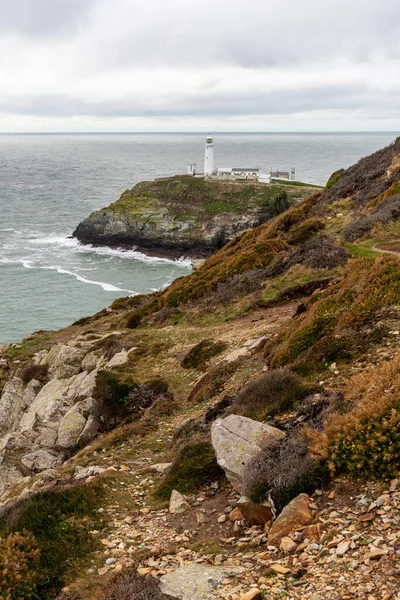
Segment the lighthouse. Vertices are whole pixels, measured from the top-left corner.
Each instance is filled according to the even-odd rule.
[[[205,177],[212,175],[214,171],[214,157],[213,146],[214,148],[213,137],[207,136],[205,144],[205,150],[204,173]]]

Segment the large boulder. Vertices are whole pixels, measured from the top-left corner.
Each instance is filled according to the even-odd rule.
[[[56,344],[51,348],[46,357],[46,362],[49,367],[49,373],[54,377],[61,379],[72,377],[80,372],[82,359],[85,353],[82,349],[68,345],[62,344]]]
[[[310,508],[310,497],[306,494],[301,494],[293,499],[282,511],[271,527],[268,537],[268,545],[278,547],[282,539],[291,533],[297,531],[301,528],[310,524],[313,519]]]
[[[242,492],[242,480],[248,463],[254,456],[258,455],[261,449],[269,443],[279,440],[285,436],[283,432],[275,428],[242,416],[234,415],[230,415],[223,419],[218,419],[213,423],[211,431],[212,443],[217,457],[217,461],[220,466],[225,472],[226,476],[232,485],[237,491]]]
[[[195,564],[190,566],[180,568],[160,578],[160,586],[161,592],[169,598],[176,600],[204,600],[210,597],[211,592],[217,589],[223,581],[231,577],[238,576],[243,572],[244,568],[236,567],[224,568]]]

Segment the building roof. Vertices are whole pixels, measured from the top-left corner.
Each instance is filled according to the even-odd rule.
[[[249,168],[239,167],[235,167],[230,170],[235,171],[248,171],[257,172],[261,169],[257,168]]]

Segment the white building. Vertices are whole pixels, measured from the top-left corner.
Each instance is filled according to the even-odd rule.
[[[242,179],[246,180],[247,179],[258,179],[260,174],[260,168],[236,167],[232,168],[218,168],[216,171],[216,176],[219,178],[226,177],[224,178]]]

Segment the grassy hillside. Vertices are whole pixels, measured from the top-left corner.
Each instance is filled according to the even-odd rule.
[[[101,525],[116,543],[107,547],[107,557],[112,556],[133,513],[137,535],[144,519],[151,539],[135,538],[130,529],[123,542],[133,550],[114,553],[132,585],[140,585],[136,579],[158,557],[167,564],[182,546],[195,562],[212,561],[222,553],[234,560],[239,547],[223,541],[231,536],[243,545],[243,530],[223,529],[224,520],[199,527],[197,514],[205,496],[209,514],[224,512],[231,491],[216,464],[210,440],[210,425],[217,416],[242,415],[280,428],[288,434],[282,443],[265,449],[247,468],[243,490],[255,501],[265,500],[268,492],[279,510],[297,494],[332,485],[332,478],[340,477],[343,489],[351,489],[352,497],[359,497],[361,482],[400,477],[400,347],[400,228],[400,137],[390,146],[333,175],[325,189],[310,196],[267,223],[234,238],[189,276],[176,280],[168,289],[154,294],[118,299],[110,308],[58,332],[41,332],[1,352],[8,365],[2,372],[3,383],[13,373],[31,367],[34,354],[59,342],[97,340],[94,355],[110,358],[122,350],[130,350],[128,361],[98,375],[95,396],[103,402],[103,425],[97,440],[77,454],[58,471],[61,484],[77,484],[71,477],[77,467],[100,465],[115,469],[101,476],[104,512]],[[103,599],[104,578],[88,576],[88,561],[76,559],[73,565],[53,565],[58,587],[68,584],[69,589],[60,596],[60,600]],[[187,517],[172,516],[163,510],[172,488],[187,493],[196,507]],[[24,526],[39,545],[44,543],[23,511],[14,510],[1,530],[12,536]],[[69,506],[63,507],[70,529],[67,539],[84,538],[94,519],[85,505],[89,520],[69,521]],[[149,464],[172,462],[170,471],[161,476],[149,471]],[[87,556],[101,570],[104,560],[98,543],[95,552]],[[127,582],[115,569],[109,591]],[[20,484],[9,492],[16,497],[23,490]],[[29,536],[31,557],[38,561]],[[342,507],[351,501],[344,491]],[[388,527],[397,532],[393,518]],[[46,537],[45,557],[51,543]],[[256,544],[262,544],[263,529]],[[175,531],[163,530],[165,523]]]

